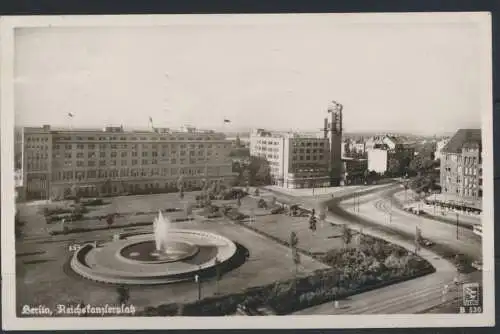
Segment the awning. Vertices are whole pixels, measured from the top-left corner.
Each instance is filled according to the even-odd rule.
[[[426,200],[432,203],[436,202],[437,203],[445,204],[455,206],[457,206],[482,210],[482,200],[480,199],[475,201],[473,200],[468,200],[456,195],[450,194],[435,194],[427,196]]]

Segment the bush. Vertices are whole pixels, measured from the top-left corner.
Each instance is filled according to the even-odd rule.
[[[261,198],[261,200],[260,198],[257,204],[257,207],[260,208],[267,209],[268,206],[265,200]]]
[[[109,203],[104,202],[103,199],[91,199],[89,200],[85,200],[80,203],[84,206],[99,206],[104,205]]]
[[[232,208],[227,212],[226,211],[226,216],[231,219],[236,221],[240,221],[246,218],[247,217],[236,209]]]

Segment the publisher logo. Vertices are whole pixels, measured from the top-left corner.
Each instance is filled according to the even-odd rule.
[[[466,306],[479,306],[480,304],[480,287],[478,283],[465,283],[467,284],[463,284],[463,305]]]

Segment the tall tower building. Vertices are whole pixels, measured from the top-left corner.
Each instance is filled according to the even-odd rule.
[[[342,173],[342,115],[343,105],[335,101],[331,101],[328,107],[328,112],[331,119],[325,118],[324,123],[324,136],[329,138],[330,144],[329,167],[330,185],[335,186],[341,185],[340,184]]]

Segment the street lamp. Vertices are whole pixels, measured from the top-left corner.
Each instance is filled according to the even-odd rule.
[[[197,283],[198,296],[198,300],[201,300],[201,279],[200,275],[196,274],[195,274],[194,278],[196,283]],[[200,271],[201,269],[201,264],[199,267]]]
[[[389,200],[390,204],[389,219],[389,223],[392,223],[392,196]]]

